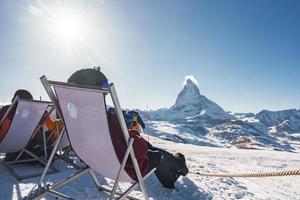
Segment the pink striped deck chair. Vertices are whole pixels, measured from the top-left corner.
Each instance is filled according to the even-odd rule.
[[[30,100],[23,100],[16,98],[6,112],[1,121],[0,124],[1,125],[6,117],[12,110],[16,105],[16,110],[12,121],[9,130],[0,144],[0,153],[11,153],[20,151],[20,152],[14,161],[1,161],[2,166],[11,174],[18,180],[35,177],[41,175],[41,173],[37,173],[28,175],[20,175],[15,172],[13,165],[20,163],[26,163],[34,161],[37,161],[44,165],[46,165],[47,160],[45,160],[47,156],[45,154],[45,159],[40,158],[26,148],[26,147],[30,140],[35,134],[40,127],[41,129],[40,123],[43,119],[44,114],[46,110],[49,106],[49,102]],[[27,154],[32,158],[30,159],[20,160],[21,154]],[[55,171],[58,171],[53,167],[51,168]],[[45,147],[45,139],[44,142],[44,149]]]
[[[67,135],[74,151],[87,166],[86,168],[79,171],[75,174],[55,184],[46,186],[43,184],[44,176],[47,171],[47,165],[39,183],[40,192],[31,199],[39,199],[44,197],[48,194],[57,197],[65,199],[70,199],[70,197],[58,192],[57,189],[63,186],[87,173],[89,173],[98,189],[110,193],[110,199],[116,199],[133,198],[128,195],[139,185],[145,199],[149,199],[144,183],[144,179],[148,177],[155,169],[151,170],[146,176],[142,177],[132,145],[133,141],[128,132],[114,85],[111,83],[109,89],[103,89],[90,86],[78,85],[52,81],[47,80],[44,75],[41,80],[49,96],[60,115],[64,121]],[[106,108],[105,95],[110,95],[113,101],[125,140],[128,146],[122,162],[119,161],[114,149],[109,130],[106,112]],[[101,186],[95,174],[95,172],[100,174],[105,177],[116,180],[112,189],[106,189]],[[129,156],[132,160],[137,177],[137,181],[133,180],[124,169],[124,167]],[[119,182],[129,182],[133,184],[125,191],[121,193],[116,192]],[[52,153],[48,162],[51,163],[51,158],[55,155]],[[60,135],[58,141],[60,141],[62,135]],[[53,151],[53,153],[58,145],[57,144]]]

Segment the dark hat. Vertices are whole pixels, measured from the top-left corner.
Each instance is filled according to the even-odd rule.
[[[75,72],[71,75],[67,81],[69,83],[82,84],[86,85],[99,86],[105,88],[109,87],[108,86],[108,80],[104,74],[98,69],[89,68],[87,69],[82,69]]]
[[[12,100],[12,101],[17,97],[19,97],[21,99],[25,99],[32,100],[33,98],[33,97],[29,91],[22,89],[20,89],[16,91]]]

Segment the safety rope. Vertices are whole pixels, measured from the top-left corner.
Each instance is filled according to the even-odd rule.
[[[200,176],[217,177],[232,177],[230,178],[237,177],[264,177],[281,176],[293,176],[300,175],[300,169],[296,169],[298,170],[287,170],[283,171],[267,172],[250,173],[246,173],[230,174],[220,174],[206,173],[194,172],[190,172],[188,173],[195,174]]]

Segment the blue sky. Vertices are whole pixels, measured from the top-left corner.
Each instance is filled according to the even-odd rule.
[[[39,77],[44,74],[50,79],[64,81],[75,71],[81,68],[101,65],[103,71],[116,86],[122,106],[129,108],[153,109],[171,106],[174,102],[186,75],[192,75],[198,80],[201,93],[220,105],[226,110],[237,112],[257,112],[263,109],[276,110],[300,107],[300,1],[294,0],[235,0],[185,1],[177,0],[151,1],[137,0],[123,1],[119,0],[95,1],[7,1],[0,2],[0,70],[1,74],[0,101],[8,102],[17,88],[29,89],[37,100],[41,95],[44,100],[47,96],[40,83]],[[74,23],[74,26],[65,25],[64,23]],[[73,19],[65,20],[66,16]]]

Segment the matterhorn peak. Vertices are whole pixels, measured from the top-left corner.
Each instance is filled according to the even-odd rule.
[[[190,84],[188,85],[193,84],[195,83],[190,79],[187,79],[186,84]]]
[[[172,114],[173,114],[175,115],[171,118],[181,118],[197,116],[208,117],[212,119],[229,119],[232,117],[227,113],[218,105],[214,102],[205,97],[206,96],[201,95],[198,87],[198,83],[194,76],[186,76],[183,83],[183,87],[179,94],[178,95],[175,104],[169,109]],[[174,113],[174,112],[181,113],[176,115]]]
[[[183,90],[189,90],[191,92],[195,93],[199,93],[200,96],[200,90],[199,92],[198,84],[192,80],[191,79],[187,79],[185,82],[185,84],[183,88]]]
[[[177,97],[176,102],[174,106],[180,106],[192,104],[197,104],[198,103],[201,96],[200,93],[199,88],[198,88],[196,79],[192,76],[186,76],[185,78],[183,87],[181,91]]]
[[[193,84],[197,86],[199,85],[197,79],[192,75],[186,75],[183,82],[182,86],[184,86],[188,84],[189,85],[193,85]]]

